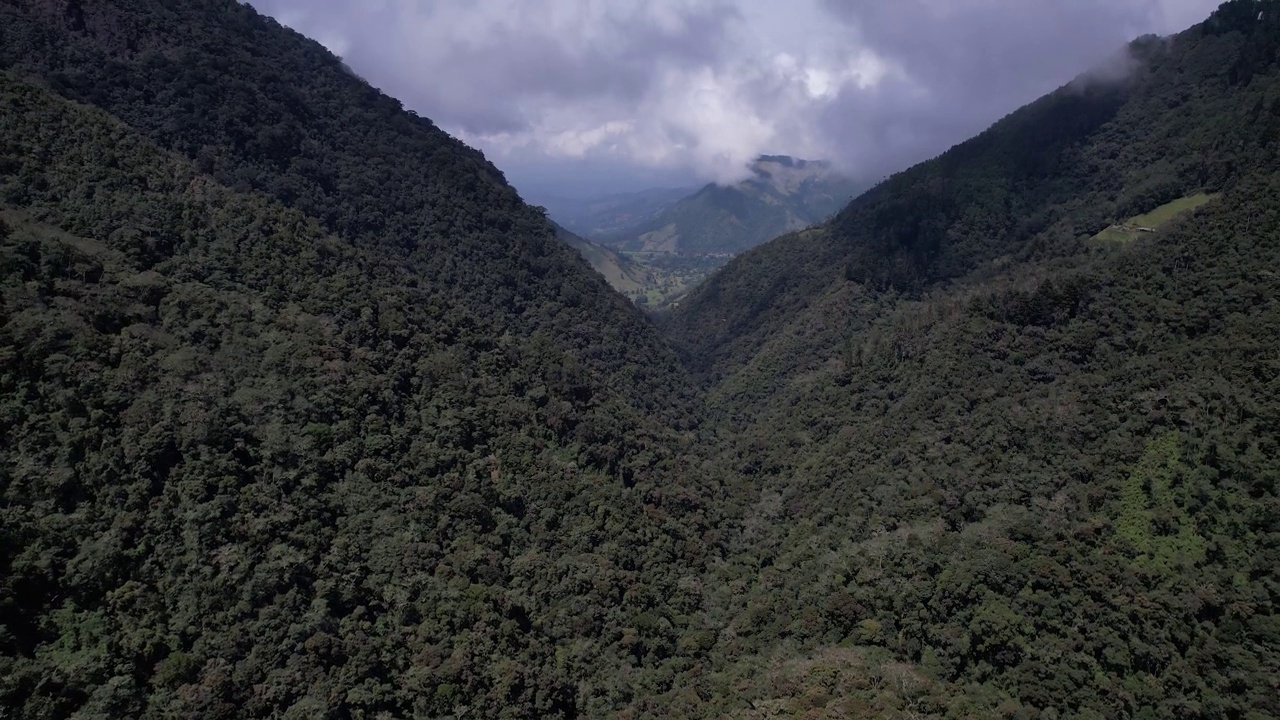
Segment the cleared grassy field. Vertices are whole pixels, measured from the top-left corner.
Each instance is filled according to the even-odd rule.
[[[1199,193],[1169,202],[1147,213],[1133,217],[1121,223],[1108,227],[1094,236],[1091,240],[1096,243],[1119,242],[1127,242],[1146,232],[1155,231],[1178,216],[1196,209],[1217,198],[1217,194]]]
[[[1201,193],[1178,199],[1161,206],[1150,212],[1130,219],[1129,224],[1144,227],[1158,228],[1180,214],[1193,210],[1217,198],[1217,194]]]

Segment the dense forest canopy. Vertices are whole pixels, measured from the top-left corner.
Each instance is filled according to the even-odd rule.
[[[1264,718],[1280,714],[1280,146],[1280,2],[1233,0],[1186,33],[1132,43],[1133,72],[1119,80],[1083,76],[937,158],[893,176],[824,223],[742,254],[655,326],[586,265],[483,157],[367,85],[321,47],[233,0],[9,0],[0,10],[0,717],[291,718],[515,717]]]

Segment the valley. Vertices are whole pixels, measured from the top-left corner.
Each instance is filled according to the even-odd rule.
[[[584,250],[584,256],[619,291],[647,310],[658,310],[674,306],[710,274],[741,252],[790,231],[800,230],[827,219],[857,193],[861,184],[834,171],[829,163],[794,159],[786,156],[761,156],[751,166],[751,177],[735,185],[710,184],[690,194],[678,189],[661,189],[575,201],[561,200],[549,214],[557,221],[580,228],[599,246],[611,248],[621,260],[608,257],[600,250]],[[634,266],[634,270],[618,271],[619,262]]]
[[[646,268],[652,280],[631,297],[637,304],[648,310],[662,310],[678,304],[680,300],[699,285],[711,274],[732,259],[730,255],[688,255],[672,253],[635,251],[622,253],[630,260]]]
[[[1124,73],[1086,73],[932,158],[866,187],[821,162],[760,154],[741,182],[530,205],[489,158],[362,79],[324,45],[235,0],[14,0],[0,5],[0,718],[78,718],[840,718],[1211,719],[1280,717],[1280,49],[1280,2],[1232,0],[1175,36],[1143,36],[1126,46]]]

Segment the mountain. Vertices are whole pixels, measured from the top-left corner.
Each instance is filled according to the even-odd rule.
[[[648,310],[662,310],[679,301],[684,295],[724,262],[720,257],[688,257],[657,254],[625,254],[576,235],[553,221],[552,225],[560,239],[579,251],[595,270],[605,277],[614,289]]]
[[[737,260],[689,299],[676,326],[700,370],[711,370],[724,357],[746,358],[753,353],[738,351],[764,337],[777,335],[798,310],[835,288],[855,286],[915,297],[962,277],[998,275],[1002,267],[1077,255],[1097,233],[1174,200],[1224,188],[1263,167],[1275,149],[1269,135],[1277,110],[1265,93],[1272,48],[1256,49],[1230,32],[1216,31],[1236,3],[1228,3],[1210,21],[1172,40],[1143,37],[1129,48],[1137,67],[1123,82],[1101,82],[1088,75],[1001,120],[985,132],[938,157],[896,175],[857,198],[826,225],[785,237]]]
[[[693,190],[689,188],[654,188],[640,191],[584,198],[546,197],[534,197],[537,203],[547,208],[550,217],[568,229],[580,235],[591,237],[597,237],[616,233],[647,222],[690,194]]]
[[[1036,717],[1272,717],[1280,713],[1273,679],[1280,670],[1280,356],[1273,350],[1280,324],[1280,3],[1236,0],[1174,38],[1143,38],[1131,46],[1133,73],[1114,83],[1086,75],[934,159],[892,177],[851,202],[833,221],[743,253],[691,294],[667,319],[667,329],[708,387],[707,408],[722,433],[719,456],[748,481],[732,486],[748,513],[728,552],[741,564],[722,573],[736,587],[731,615],[750,631],[732,646],[751,718],[806,711],[816,717],[907,716]],[[907,699],[895,707],[875,683],[896,683]],[[886,655],[906,664],[891,673],[867,669]],[[747,681],[764,673],[772,688]]]
[[[779,718],[1268,718],[1280,712],[1280,276],[1280,1],[1233,0],[1184,34],[1135,41],[1128,77],[1083,76],[937,158],[891,177],[824,222],[741,253],[655,325],[613,289],[482,156],[370,87],[320,46],[233,0],[11,0],[0,5],[0,709],[20,718]]]
[[[641,687],[688,670],[674,639],[702,631],[696,579],[716,546],[718,480],[690,446],[698,421],[693,385],[653,326],[568,247],[482,156],[368,86],[323,48],[233,0],[0,3],[0,462],[0,708],[16,717],[443,717],[599,717],[626,703]]]
[[[607,247],[585,239],[552,221],[557,237],[578,251],[594,269],[602,275],[616,291],[628,296],[634,296],[641,293],[654,282],[652,272]]]
[[[751,166],[751,177],[732,186],[708,185],[643,222],[596,237],[603,243],[630,250],[692,254],[730,254],[743,251],[787,232],[803,228],[826,219],[845,205],[860,187],[858,183],[835,172],[828,163],[795,159],[785,156],[761,156]]]

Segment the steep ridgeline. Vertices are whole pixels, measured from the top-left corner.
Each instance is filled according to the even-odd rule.
[[[626,296],[635,296],[653,283],[651,271],[609,248],[581,237],[554,222],[552,224],[558,238],[578,251],[585,260],[608,281],[611,287]]]
[[[601,242],[628,250],[693,254],[734,254],[758,245],[789,231],[797,230],[825,220],[845,206],[860,188],[856,182],[837,173],[827,163],[794,159],[786,156],[761,156],[751,167],[752,177],[732,186],[710,184],[642,223],[597,237]]]
[[[237,192],[257,192],[318,220],[327,231],[367,251],[409,264],[442,303],[464,306],[480,315],[500,335],[508,329],[519,334],[542,330],[561,336],[596,364],[591,369],[621,388],[669,384],[679,373],[673,361],[638,362],[629,346],[661,347],[647,323],[585,270],[585,262],[555,239],[551,226],[527,206],[479,152],[467,147],[358,79],[321,46],[230,0],[199,0],[178,11],[159,1],[116,2],[31,1],[0,6],[0,62],[17,75],[37,78],[64,97],[100,107],[161,146],[189,159],[198,170]],[[589,327],[603,304],[631,318],[608,331],[620,333],[621,343],[603,342],[571,329],[581,320]],[[660,403],[688,397],[679,391],[656,398]]]
[[[652,326],[568,248],[482,157],[363,83],[320,47],[232,0],[0,3],[0,586],[0,714],[26,718],[105,717],[595,717],[678,684],[707,650],[698,576],[718,545],[711,473],[691,447],[692,386]]]
[[[721,420],[722,462],[744,479],[735,491],[748,512],[718,581],[738,588],[725,616],[737,634],[718,649],[736,660],[721,671],[720,683],[742,688],[743,718],[807,712],[812,716],[1262,718],[1280,713],[1280,366],[1280,3],[1236,0],[1176,38],[1136,41],[1132,76],[1109,84],[1086,77],[1003,119],[985,133],[870,190],[824,227],[780,239],[737,258],[680,305],[668,327],[710,387],[711,412]]]
[[[684,341],[690,360],[703,370],[728,370],[750,357],[762,338],[776,335],[818,296],[850,283],[874,291],[916,296],[942,283],[974,273],[995,274],[1011,264],[1077,254],[1099,231],[1180,198],[1227,188],[1244,176],[1267,169],[1276,147],[1280,108],[1268,87],[1277,42],[1261,30],[1270,27],[1251,1],[1228,4],[1209,21],[1173,39],[1142,38],[1130,46],[1135,66],[1125,81],[1102,82],[1088,75],[1008,116],[987,131],[934,159],[898,174],[857,198],[826,226],[788,236],[739,258],[686,301],[672,330]],[[1233,11],[1252,18],[1231,20]]]

